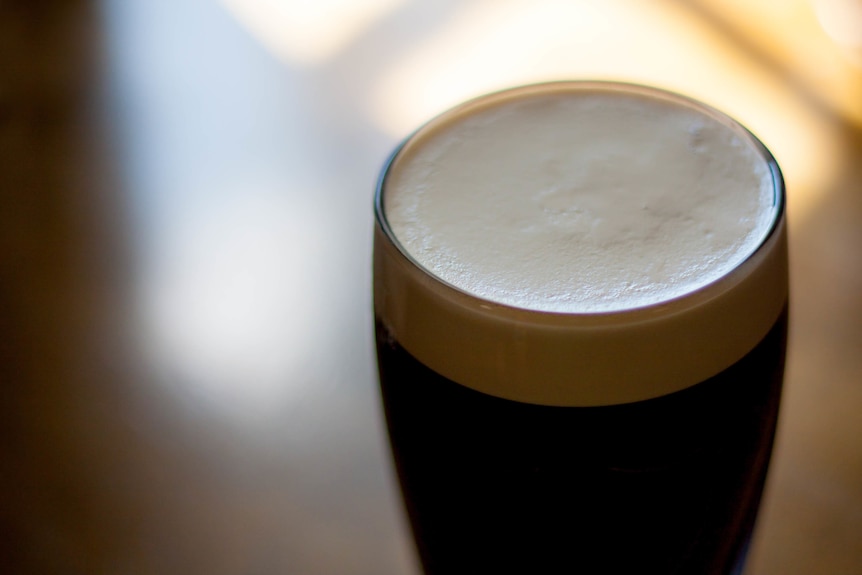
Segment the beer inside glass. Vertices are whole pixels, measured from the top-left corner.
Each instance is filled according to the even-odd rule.
[[[408,138],[387,162],[377,190],[374,254],[374,298],[379,377],[394,459],[422,565],[427,574],[528,573],[725,574],[741,571],[762,493],[776,427],[785,356],[788,300],[783,180],[773,157],[754,136],[726,115],[681,96],[642,86],[592,82],[561,82],[515,88],[470,101],[435,118]]]

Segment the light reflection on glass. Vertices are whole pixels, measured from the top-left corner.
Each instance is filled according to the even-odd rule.
[[[857,66],[862,70],[862,0],[813,0],[816,13],[820,24],[833,40],[846,49],[848,57]]]
[[[320,216],[331,208],[333,183],[327,176],[320,135],[304,102],[302,85],[272,58],[261,57],[261,49],[221,8],[203,0],[175,3],[170,0],[149,0],[145,2],[111,2],[105,13],[110,24],[124,159],[136,256],[137,333],[147,367],[170,394],[194,409],[242,423],[279,419],[274,415],[326,391],[319,383],[320,341],[338,334],[330,311],[339,293],[335,287],[344,239],[336,218]],[[193,39],[189,34],[189,21],[199,26]]]
[[[172,250],[156,260],[146,276],[141,302],[147,351],[166,381],[181,382],[183,392],[217,404],[222,410],[259,415],[284,405],[304,393],[305,378],[299,376],[305,358],[312,357],[323,336],[318,315],[328,294],[319,287],[328,284],[321,262],[331,249],[325,236],[326,229],[316,205],[246,182],[234,194],[224,193],[216,200],[200,205],[201,210],[175,229],[166,231]]]
[[[379,19],[403,4],[403,0],[222,0],[225,6],[233,12],[255,35],[275,52],[291,63],[311,66],[321,64],[335,55]]]
[[[730,40],[742,46],[765,66],[782,74],[788,87],[807,99],[811,108],[822,108],[857,125],[862,125],[862,68],[853,63],[852,46],[841,44],[840,33],[836,36],[829,22],[836,18],[842,21],[841,28],[847,30],[862,28],[862,21],[846,8],[845,2],[854,2],[861,6],[860,0],[693,0],[687,6],[720,29],[727,31]],[[862,56],[862,50],[856,56]]]

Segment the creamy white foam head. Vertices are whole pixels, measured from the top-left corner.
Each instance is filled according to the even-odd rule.
[[[561,92],[501,100],[465,115],[452,115],[403,152],[389,172],[384,199],[385,215],[396,238],[418,263],[449,284],[490,301],[535,310],[578,313],[623,310],[654,304],[691,292],[723,276],[753,252],[769,232],[777,209],[772,174],[766,161],[744,133],[727,127],[703,111],[629,93]]]
[[[522,87],[469,102],[436,118],[409,138],[387,167],[378,190],[374,254],[375,314],[387,331],[413,356],[445,377],[487,394],[536,404],[578,406],[618,404],[656,397],[699,383],[734,364],[758,344],[787,306],[787,255],[781,175],[770,155],[755,138],[728,117],[684,98],[653,89],[620,84],[571,82]]]

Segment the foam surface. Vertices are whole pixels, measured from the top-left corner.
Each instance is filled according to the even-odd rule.
[[[385,214],[393,233],[412,258],[440,279],[469,293],[494,302],[534,310],[575,313],[614,311],[641,307],[669,300],[707,285],[734,268],[757,248],[771,228],[777,209],[771,172],[764,158],[743,135],[698,110],[632,94],[586,91],[554,93],[502,100],[466,115],[454,115],[401,153],[389,172],[384,198]]]
[[[405,142],[386,168],[377,193],[374,250],[374,313],[388,334],[423,364],[453,381],[490,395],[536,404],[566,406],[614,405],[658,397],[704,381],[732,365],[755,347],[787,308],[787,244],[782,176],[769,152],[750,134],[728,117],[678,96],[649,88],[613,83],[570,82],[521,87],[468,102],[431,121]]]

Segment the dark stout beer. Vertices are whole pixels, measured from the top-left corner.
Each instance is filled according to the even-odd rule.
[[[749,134],[720,113],[663,92],[626,85],[566,83],[523,88],[486,97],[448,113],[415,134],[387,167],[378,192],[375,244],[375,301],[379,374],[390,439],[408,513],[425,571],[430,574],[547,573],[728,574],[741,567],[760,501],[777,420],[787,328],[787,277],[782,180],[769,153]],[[440,197],[463,212],[456,216],[427,207]],[[498,194],[511,209],[502,216],[496,208]],[[486,199],[478,190],[495,176]],[[435,234],[458,240],[435,244]],[[501,135],[527,143],[510,146]],[[457,231],[469,223],[480,230]]]
[[[608,573],[725,574],[740,560],[752,528],[769,460],[780,395],[787,314],[782,314],[766,338],[738,363],[705,382],[656,399],[605,407],[553,407],[514,402],[483,394],[446,379],[412,357],[378,324],[378,357],[383,398],[395,460],[422,561],[428,574],[485,573]]]

